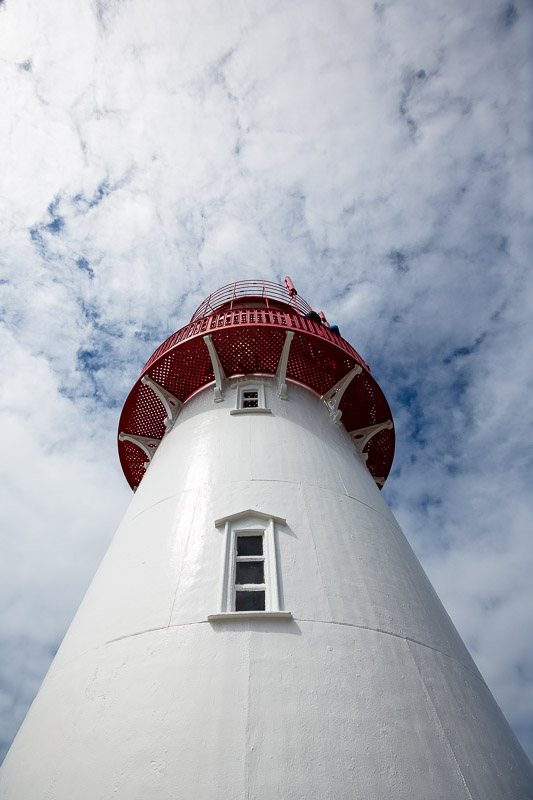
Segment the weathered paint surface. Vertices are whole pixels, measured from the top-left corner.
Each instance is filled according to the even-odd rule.
[[[224,402],[214,404],[212,389],[205,389],[185,405],[173,430],[163,440],[100,567],[5,762],[0,781],[1,800],[109,800],[177,800],[256,800],[326,798],[337,800],[523,800],[533,798],[533,770],[345,431],[331,422],[324,404],[306,389],[290,384],[288,401],[278,400],[274,381],[265,381],[269,414],[232,415],[238,380],[226,387]],[[276,530],[281,604],[294,618],[206,620],[219,610],[225,531],[214,520],[249,509],[286,519]]]

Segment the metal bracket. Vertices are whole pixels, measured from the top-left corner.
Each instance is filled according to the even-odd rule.
[[[214,399],[215,402],[221,402],[223,399],[223,387],[226,377],[221,363],[210,334],[203,336],[203,340],[207,347],[210,356],[215,378]]]
[[[336,423],[340,421],[342,413],[339,409],[339,405],[346,390],[354,377],[362,372],[362,367],[357,365],[323,395],[321,399],[323,400],[330,410],[330,418]]]
[[[148,458],[148,461],[144,465],[146,469],[149,465],[156,450],[159,445],[161,440],[154,438],[141,436],[120,432],[118,437],[120,441],[129,441],[136,445],[145,453]]]
[[[278,395],[280,399],[287,400],[287,393],[286,374],[291,344],[294,335],[294,331],[286,331],[285,339],[276,372],[276,375],[278,383]]]
[[[162,404],[166,412],[166,417],[164,421],[165,430],[168,432],[174,424],[183,404],[182,402],[163,387],[158,384],[148,375],[144,375],[141,379],[141,383],[151,388]]]
[[[394,426],[391,419],[386,421],[352,431],[349,434],[356,446],[365,464],[368,458],[368,453],[363,452],[364,448],[373,436],[382,430],[386,429],[390,429]],[[379,480],[375,478],[376,482]]]

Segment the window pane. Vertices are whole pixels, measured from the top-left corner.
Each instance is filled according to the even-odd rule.
[[[265,591],[236,591],[236,603],[235,610],[238,611],[261,610],[265,610]]]
[[[264,561],[250,561],[248,562],[237,562],[236,567],[236,584],[264,584]]]
[[[237,556],[258,556],[263,555],[263,538],[260,534],[259,536],[241,536],[237,537]]]
[[[242,395],[242,408],[259,408],[259,394],[258,390],[243,390]]]

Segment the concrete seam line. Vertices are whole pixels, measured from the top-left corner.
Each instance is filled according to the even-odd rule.
[[[383,629],[352,623],[332,620],[316,620],[300,618],[293,616],[294,621],[297,621],[310,623],[335,625],[360,629],[394,637],[405,641],[431,650],[445,657],[464,668],[472,675],[478,679],[485,686],[487,686],[481,674],[474,671],[468,665],[445,652],[433,646],[416,639]]]

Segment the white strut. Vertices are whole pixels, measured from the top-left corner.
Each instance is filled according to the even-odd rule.
[[[286,374],[291,344],[294,335],[294,331],[287,331],[286,334],[284,343],[277,368],[276,373],[278,384],[278,395],[280,399],[287,400],[287,393]]]
[[[339,409],[339,405],[346,390],[353,379],[355,377],[362,372],[362,367],[357,365],[325,393],[321,398],[329,408],[331,418],[336,424],[340,421],[342,413]]]
[[[356,446],[365,464],[368,458],[368,453],[363,452],[364,448],[373,436],[382,430],[387,429],[391,429],[393,426],[392,420],[389,420],[352,431],[349,434]],[[376,483],[378,483],[378,479],[376,478]]]
[[[215,402],[221,402],[223,399],[223,387],[226,376],[210,334],[206,334],[203,338],[209,352],[214,373],[215,378],[214,399]]]
[[[151,460],[161,440],[154,438],[130,434],[120,432],[118,437],[120,441],[130,441],[141,449],[148,457],[148,461],[144,465],[146,469],[149,465]]]
[[[183,404],[180,400],[173,395],[167,390],[154,381],[149,375],[144,375],[141,379],[141,383],[151,388],[162,404],[165,410],[167,416],[164,420],[164,425],[167,432],[172,428]]]

